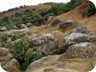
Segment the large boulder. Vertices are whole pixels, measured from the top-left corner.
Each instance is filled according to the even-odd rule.
[[[19,64],[17,60],[12,58],[14,57],[13,56],[7,48],[0,48],[0,63],[5,70],[9,72],[21,72],[21,69]]]
[[[76,22],[73,20],[67,20],[67,21],[60,23],[59,28],[63,30],[67,29],[66,28],[74,26],[75,28]]]
[[[0,63],[5,63],[11,59],[13,57],[12,54],[10,54],[9,50],[6,48],[0,48]]]
[[[61,55],[49,55],[51,56],[44,57],[31,63],[26,70],[26,72],[88,72],[88,70],[90,70],[91,65],[89,61],[85,59],[67,59],[63,58],[62,60]]]
[[[77,33],[71,33],[73,34],[69,34],[69,35],[65,37],[64,42],[65,47],[66,46],[70,46],[75,44],[78,43],[85,42],[89,42],[89,36],[87,34]]]
[[[78,27],[70,32],[70,34],[73,33],[88,33],[88,29],[84,26],[79,26],[81,27]]]
[[[51,52],[56,50],[57,47],[58,49],[58,42],[56,38],[51,34],[44,34],[40,36],[33,39],[32,40],[31,45],[32,43],[32,49],[37,51],[39,50],[42,51],[40,50],[48,51],[50,54]]]
[[[8,63],[5,63],[7,64],[3,66],[4,69],[9,72],[22,72],[21,69],[19,62],[15,59],[11,59]]]
[[[23,29],[17,29],[19,30],[15,29],[7,31],[6,32],[7,35],[11,35],[22,34],[26,34],[30,31],[29,30],[27,27]]]
[[[7,48],[0,48],[0,56],[4,56],[8,55],[9,51]]]
[[[81,42],[83,43],[78,43],[71,46],[67,49],[64,55],[65,57],[73,59],[71,58],[84,58],[93,59],[94,55],[96,51],[96,46],[94,44],[87,42]]]

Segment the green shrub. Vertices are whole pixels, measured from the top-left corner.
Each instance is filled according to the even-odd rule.
[[[1,34],[0,37],[0,41],[3,41],[1,42],[7,41],[8,35],[6,34]]]
[[[89,0],[88,9],[88,14],[86,15],[90,16],[96,13],[96,9],[94,4],[90,1]]]
[[[12,41],[17,40],[15,39],[19,39],[25,36],[25,34],[18,34],[11,36]]]
[[[11,51],[15,59],[16,58],[18,60],[21,66],[23,71],[25,71],[29,64],[34,61],[44,56],[48,55],[46,51],[35,51],[30,48],[33,46],[30,45],[31,43],[29,39],[25,37],[24,37],[19,40],[14,42],[12,47]]]
[[[11,51],[15,59],[16,58],[18,60],[23,70],[25,70],[26,66],[27,66],[29,65],[24,66],[22,65],[25,65],[26,62],[25,57],[26,59],[26,54],[29,48],[30,43],[28,39],[26,38],[22,38],[18,41],[14,42],[13,46],[11,47],[13,47]]]
[[[5,47],[8,36],[9,35],[4,34],[0,34],[0,47]]]

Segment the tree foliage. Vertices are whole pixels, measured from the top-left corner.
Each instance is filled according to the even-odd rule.
[[[90,16],[94,14],[95,12],[96,14],[96,9],[94,4],[90,1],[89,0],[88,9],[88,14],[86,15]]]

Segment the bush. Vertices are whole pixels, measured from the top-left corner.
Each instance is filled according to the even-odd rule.
[[[30,44],[31,42],[28,38],[24,37],[19,40],[20,41],[15,41],[13,44],[11,51],[15,59],[16,58],[18,60],[21,66],[23,71],[25,71],[29,64],[34,61],[44,56],[48,55],[46,51],[34,51],[30,48],[32,47]]]
[[[19,39],[25,36],[25,34],[18,34],[11,36],[12,41],[17,40],[15,39]]]
[[[25,63],[27,63],[25,57],[26,59],[26,54],[29,48],[30,43],[28,39],[26,38],[22,38],[18,41],[14,42],[13,46],[11,47],[13,47],[11,51],[15,59],[16,58],[18,60],[23,70],[25,70],[25,68],[29,65]],[[29,55],[29,57],[30,57],[30,56]],[[26,65],[25,66],[25,64],[26,64]]]
[[[6,46],[6,42],[8,37],[8,35],[4,34],[0,34],[0,47],[5,47]]]
[[[96,13],[96,9],[94,4],[90,1],[89,0],[88,8],[88,12],[87,16],[90,16]]]
[[[0,41],[5,42],[3,41],[7,41],[8,35],[4,34],[1,34],[0,37]]]

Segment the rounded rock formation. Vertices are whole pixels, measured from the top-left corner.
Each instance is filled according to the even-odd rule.
[[[49,54],[53,51],[57,50],[55,49],[58,48],[58,42],[56,38],[51,34],[44,34],[40,36],[33,39],[31,43],[33,47],[31,48],[34,50],[38,50],[36,51],[40,50],[44,50],[49,52]]]
[[[77,33],[73,33],[65,37],[64,41],[64,45],[68,47],[77,43],[85,42],[89,42],[89,36],[87,34]]]
[[[94,57],[94,55],[96,51],[96,46],[94,44],[87,42],[81,42],[83,43],[78,43],[71,46],[67,49],[65,53],[65,57],[70,58],[87,58],[92,59],[90,58]]]

